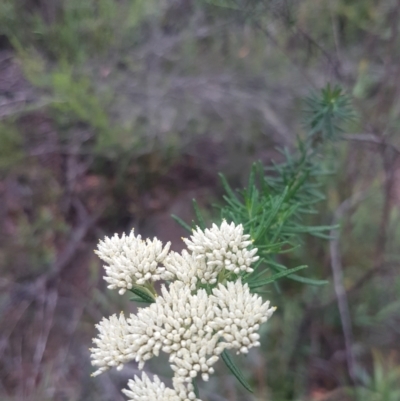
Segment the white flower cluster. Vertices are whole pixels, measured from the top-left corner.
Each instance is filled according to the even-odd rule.
[[[218,360],[218,352],[223,350],[217,344],[219,337],[210,326],[215,316],[212,303],[205,290],[202,289],[192,296],[190,289],[178,280],[167,288],[163,286],[161,290],[162,294],[156,301],[147,308],[140,309],[137,315],[133,315],[127,320],[130,327],[131,337],[131,346],[128,352],[136,354],[135,359],[139,364],[139,368],[142,368],[146,360],[159,353],[160,349],[170,355],[169,360],[178,382],[190,382],[200,372],[204,380],[208,380],[208,375],[213,373],[212,365]]]
[[[179,401],[187,399],[192,400],[196,400],[196,396],[192,390],[188,392],[184,389],[179,391],[166,387],[155,374],[152,382],[144,372],[141,379],[135,375],[134,380],[129,380],[128,385],[129,389],[123,389],[122,392],[129,397],[130,401]]]
[[[256,256],[257,248],[250,250],[246,248],[253,243],[249,240],[250,236],[243,234],[243,225],[235,226],[233,222],[229,225],[224,219],[220,227],[214,224],[211,229],[207,229],[203,231],[198,228],[193,233],[190,239],[183,239],[189,250],[191,250],[195,258],[206,262],[207,269],[201,272],[200,279],[203,284],[208,283],[213,284],[217,282],[217,277],[220,271],[224,269],[236,273],[245,272],[249,273],[254,272],[250,265],[260,258]]]
[[[91,349],[92,365],[99,367],[94,376],[112,367],[119,369],[128,361],[135,360],[141,370],[146,361],[163,351],[168,354],[171,367],[174,372],[173,389],[166,388],[156,376],[153,382],[145,375],[130,381],[124,393],[136,401],[187,401],[197,399],[193,390],[192,380],[200,375],[205,382],[214,371],[213,365],[217,362],[221,353],[226,349],[234,349],[239,353],[247,353],[250,348],[260,345],[258,331],[260,325],[270,317],[276,308],[269,308],[269,302],[263,302],[261,297],[251,293],[247,284],[243,284],[240,278],[233,282],[225,282],[224,269],[231,273],[251,272],[251,264],[259,258],[255,256],[257,249],[247,250],[251,243],[243,232],[243,226],[228,225],[224,220],[220,228],[214,225],[211,230],[196,230],[190,240],[184,239],[191,253],[184,251],[180,254],[173,252],[168,254],[169,244],[164,249],[158,240],[145,242],[132,234],[128,237],[107,239],[99,245],[99,254],[110,265],[106,279],[111,279],[110,270],[114,273],[112,287],[130,288],[132,281],[162,279],[175,279],[168,285],[162,285],[160,296],[155,297],[155,302],[126,318],[121,314],[119,318],[115,315],[98,323],[99,336],[93,340],[96,347]],[[131,278],[115,273],[122,270]],[[152,268],[140,265],[142,259]],[[201,288],[202,284],[208,284],[208,290]],[[123,277],[122,282],[116,280]],[[163,266],[158,266],[163,260]]]
[[[226,287],[220,283],[218,288],[213,289],[213,295],[210,297],[215,306],[214,309],[216,316],[212,326],[230,345],[230,347],[236,349],[238,354],[242,353],[246,354],[250,348],[260,345],[259,340],[260,336],[257,332],[260,324],[266,322],[277,308],[273,307],[269,307],[269,301],[263,303],[261,297],[255,294],[251,294],[247,284],[243,285],[240,280],[234,282],[228,282]]]
[[[135,237],[133,229],[128,236],[124,234],[120,237],[116,234],[110,238],[106,237],[104,241],[99,241],[98,250],[94,252],[104,261],[109,264],[105,268],[106,272],[105,281],[109,283],[108,288],[113,289],[120,288],[119,293],[122,295],[127,289],[131,289],[133,284],[142,285],[147,281],[167,280],[173,277],[164,268],[160,266],[169,252],[170,244],[169,241],[163,249],[162,242],[155,238],[151,241],[150,239],[142,240],[140,235]]]
[[[98,370],[91,375],[95,376],[107,370],[112,367],[116,367],[120,371],[125,363],[132,359],[126,353],[128,346],[128,342],[129,328],[127,322],[123,313],[121,312],[119,319],[114,313],[109,319],[103,318],[101,322],[95,326],[99,332],[98,337],[93,339],[93,343],[98,347],[89,349],[91,350],[92,366],[99,366]]]

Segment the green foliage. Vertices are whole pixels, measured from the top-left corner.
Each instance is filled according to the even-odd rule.
[[[354,117],[354,112],[351,105],[351,100],[349,96],[345,94],[342,88],[338,86],[332,87],[328,84],[319,94],[317,93],[313,94],[306,99],[306,104],[308,108],[306,111],[309,116],[306,122],[306,126],[310,128],[308,132],[308,136],[315,137],[317,134],[322,135],[322,140],[328,139],[333,140],[338,138],[338,133],[342,132],[342,124],[350,122]]]
[[[86,61],[88,57],[105,53],[116,44],[116,40],[123,42],[122,38],[127,36],[142,22],[144,18],[157,12],[157,4],[153,1],[138,0],[133,2],[123,2],[117,8],[114,0],[90,0],[83,2],[76,0],[71,0],[52,5],[43,4],[43,8],[33,7],[30,13],[24,12],[22,2],[6,0],[0,6],[0,32],[8,36],[10,40],[18,41],[19,43],[30,44],[36,48],[42,48],[52,59],[78,63]],[[20,29],[22,24],[25,29]]]
[[[100,100],[93,92],[92,84],[88,78],[74,76],[72,69],[67,67],[54,71],[51,75],[51,88],[53,89],[55,100],[52,104],[52,109],[57,112],[58,118],[69,119],[86,123],[98,130],[100,141],[102,137],[101,133],[107,130],[108,126],[108,122],[104,106],[101,105]]]
[[[183,86],[191,87],[190,79],[212,80],[219,93],[222,77],[224,91],[239,89],[250,99],[266,98],[290,131],[297,127],[296,103],[286,102],[285,97],[297,99],[297,94],[327,75],[323,50],[343,66],[348,90],[357,98],[366,126],[379,132],[383,128],[396,132],[398,125],[397,103],[387,102],[393,89],[396,94],[396,86],[391,78],[391,56],[396,61],[396,52],[389,53],[387,45],[398,48],[392,21],[397,6],[394,1],[340,0],[336,2],[295,1],[199,0],[192,2],[160,2],[156,0],[98,0],[39,1],[1,0],[0,5],[0,41],[5,36],[14,48],[16,63],[23,68],[25,78],[35,87],[35,102],[26,105],[18,115],[37,110],[52,119],[53,128],[61,140],[61,150],[69,151],[69,138],[83,127],[93,135],[80,151],[94,162],[88,162],[89,172],[110,177],[105,196],[115,205],[101,224],[105,226],[112,221],[112,230],[124,230],[123,221],[146,215],[135,192],[147,195],[155,171],[165,173],[164,159],[151,169],[147,163],[136,165],[137,155],[150,154],[153,144],[183,149],[191,140],[188,135],[212,132],[218,143],[224,143],[223,158],[237,169],[228,176],[237,179],[255,152],[238,147],[235,141],[226,141],[226,132],[235,133],[264,152],[271,143],[266,141],[269,131],[249,105],[233,97],[228,110],[220,108],[225,98],[220,97],[208,108],[195,107],[193,103],[201,103],[201,90],[194,102],[185,92],[173,108],[181,118],[166,131],[158,130],[161,125],[156,113],[147,115],[147,78],[169,103],[175,101]],[[236,208],[241,213],[237,219],[247,224],[267,251],[248,282],[266,286],[253,288],[256,293],[268,293],[282,304],[268,328],[273,330],[266,353],[268,368],[267,380],[272,399],[291,400],[308,391],[308,383],[314,384],[309,368],[315,355],[323,358],[328,348],[319,339],[336,341],[340,326],[334,306],[313,317],[312,346],[308,344],[309,331],[298,327],[306,305],[318,306],[331,299],[331,287],[296,286],[286,280],[282,298],[272,290],[286,278],[321,285],[325,280],[312,281],[308,276],[325,277],[319,268],[328,261],[326,244],[317,237],[327,237],[327,231],[314,229],[312,222],[330,221],[332,209],[353,191],[374,180],[373,195],[345,217],[341,245],[346,288],[350,288],[372,265],[383,197],[380,191],[381,177],[372,144],[346,156],[347,143],[336,161],[343,170],[337,178],[324,179],[326,162],[319,155],[326,140],[335,140],[346,122],[339,115],[350,110],[344,102],[345,93],[332,86],[312,95],[307,103],[306,136],[298,145],[304,147],[294,154],[282,149],[283,162],[267,168],[257,164],[245,190],[238,190],[226,182],[226,197],[233,205],[221,202],[213,215],[219,221],[223,209],[228,219]],[[3,243],[0,257],[5,274],[15,281],[29,273],[43,273],[62,249],[64,236],[58,233],[70,229],[69,215],[63,220],[63,211],[48,211],[55,205],[64,204],[64,200],[50,196],[52,205],[47,209],[37,202],[40,195],[46,200],[58,183],[46,180],[45,189],[39,190],[36,182],[21,187],[24,193],[33,188],[36,195],[28,208],[26,218],[19,210],[3,222],[7,233],[15,231],[18,243],[11,248],[12,234]],[[389,278],[379,287],[375,280],[366,288],[351,295],[352,317],[357,345],[368,349],[372,342],[386,347],[394,336],[398,314],[398,293],[389,293],[394,284]],[[11,173],[11,180],[26,169],[33,169],[25,152],[31,151],[17,122],[7,119],[0,124],[0,175]],[[398,215],[388,230],[388,247],[393,261],[398,252]],[[190,232],[193,227],[211,221],[197,206],[195,223],[189,224],[174,216]],[[381,400],[379,392],[360,388],[360,400]],[[89,383],[90,393],[86,398],[107,397]],[[389,368],[382,360],[383,378],[389,378],[396,367]],[[50,380],[36,399],[45,399],[53,384]],[[263,218],[270,228],[263,235],[257,218]],[[385,388],[377,385],[372,372],[368,388]],[[91,212],[98,205],[82,195]],[[323,180],[328,181],[329,192],[318,185]],[[305,84],[299,71],[313,78]],[[66,381],[69,387],[80,391],[80,385]],[[56,369],[50,369],[57,383],[60,375]],[[107,310],[107,300],[94,306]],[[388,379],[396,396],[395,379]],[[307,41],[297,27],[316,42]],[[118,182],[118,193],[112,194],[114,182]],[[290,232],[290,227],[304,230],[298,233]],[[317,268],[305,270],[303,262]],[[279,243],[272,234],[289,242]],[[207,112],[214,107],[219,110],[214,115]],[[167,114],[168,108],[162,103],[160,109]],[[177,80],[180,86],[173,88],[171,83]],[[354,162],[352,170],[345,157]],[[284,200],[281,194],[292,191]],[[135,303],[144,300],[134,295]],[[296,338],[304,331],[303,341]],[[176,18],[182,8],[183,18]],[[249,209],[254,221],[249,223]]]
[[[262,270],[260,273],[256,274],[251,274],[251,278],[248,282],[250,289],[254,290],[256,288],[264,286],[264,285],[272,283],[279,279],[290,275],[297,271],[307,268],[307,266],[299,266],[294,268],[285,270],[263,279],[260,279],[264,273]]]
[[[325,239],[329,238],[327,231],[331,230],[332,226],[311,226],[304,222],[304,216],[316,213],[315,204],[325,198],[319,190],[318,178],[328,173],[322,169],[318,158],[320,146],[316,142],[316,136],[321,141],[336,139],[342,124],[348,122],[352,115],[349,99],[340,88],[331,89],[329,85],[318,94],[305,100],[311,109],[312,118],[308,122],[309,132],[305,141],[299,139],[297,153],[293,155],[284,148],[281,152],[285,160],[266,169],[259,163],[254,163],[249,176],[247,187],[236,192],[232,189],[224,175],[220,174],[222,185],[225,191],[224,204],[217,206],[220,212],[220,218],[236,224],[242,224],[246,233],[250,234],[253,245],[257,248],[260,259],[252,274],[241,273],[243,279],[255,293],[262,293],[259,289],[267,285],[276,284],[276,281],[284,277],[310,285],[322,285],[328,282],[301,276],[294,273],[307,267],[303,265],[289,269],[279,261],[278,256],[285,253],[289,253],[298,248],[302,233]],[[234,375],[249,391],[251,390],[240,371],[226,353],[221,356]],[[197,221],[192,223],[192,227],[197,225],[204,230],[206,226],[204,218],[195,200],[193,204]],[[175,216],[175,220],[185,228],[191,230],[188,225]]]
[[[319,147],[315,138],[324,141],[337,138],[343,124],[348,122],[353,116],[349,98],[338,86],[333,89],[328,85],[321,92],[306,99],[311,117],[308,123],[308,134],[306,140],[298,140],[298,151],[293,156],[286,148],[281,151],[285,161],[265,169],[260,163],[254,163],[249,176],[247,188],[236,192],[232,189],[224,176],[220,175],[222,184],[225,190],[224,204],[218,207],[220,211],[220,218],[243,225],[245,232],[249,233],[261,259],[256,270],[251,274],[244,274],[243,278],[253,289],[258,288],[284,277],[307,284],[314,285],[325,285],[328,281],[312,279],[294,274],[298,270],[303,269],[307,266],[300,266],[289,270],[277,259],[278,255],[291,252],[297,248],[302,234],[306,234],[325,239],[329,238],[328,232],[332,226],[311,226],[304,222],[305,216],[316,213],[315,204],[324,199],[324,195],[320,192],[318,178],[328,173],[322,169],[319,157]],[[198,206],[194,202],[194,207],[197,220],[192,226],[197,225],[202,229],[206,226]],[[185,229],[190,227],[185,223]]]
[[[388,357],[383,355],[375,350],[373,353],[373,370],[371,374],[365,372],[360,372],[360,378],[363,382],[364,386],[355,387],[354,393],[358,400],[373,401],[397,401],[400,397],[400,367],[397,365],[393,354]]]

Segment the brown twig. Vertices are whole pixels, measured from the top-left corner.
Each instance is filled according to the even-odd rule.
[[[380,137],[376,135],[367,133],[368,134],[345,134],[340,137],[345,140],[352,141],[362,142],[374,144],[385,147],[386,148],[390,148],[396,153],[400,155],[400,150],[396,146]]]
[[[43,294],[44,299],[43,310],[41,320],[41,325],[42,327],[40,335],[36,345],[36,347],[33,358],[33,371],[26,383],[26,391],[27,395],[31,394],[34,389],[35,384],[38,376],[40,372],[40,366],[42,362],[44,354],[47,344],[51,329],[53,325],[55,308],[56,308],[58,297],[58,291],[56,287],[47,293]]]
[[[38,378],[48,340],[53,324],[55,310],[58,298],[58,285],[62,271],[71,263],[82,241],[101,215],[101,211],[90,217],[85,208],[79,199],[75,198],[72,203],[76,210],[80,224],[72,231],[69,242],[58,258],[51,268],[49,273],[42,275],[32,282],[26,284],[16,283],[12,285],[9,304],[5,309],[4,317],[8,315],[8,311],[12,312],[13,320],[11,325],[8,324],[9,328],[0,338],[0,354],[3,353],[18,323],[26,313],[30,305],[35,302],[43,303],[42,309],[39,316],[41,331],[38,339],[36,345],[33,358],[33,369],[29,377],[24,384],[19,390],[28,397],[32,395]],[[6,325],[3,317],[2,325]]]
[[[356,376],[355,372],[356,360],[352,349],[353,341],[351,318],[347,295],[343,282],[343,271],[340,248],[340,237],[338,228],[333,228],[330,233],[330,237],[334,238],[330,240],[330,250],[331,266],[336,297],[338,305],[345,343],[346,359],[349,375],[354,384],[356,381]],[[365,198],[365,194],[361,193],[358,193],[342,202],[334,214],[332,226],[336,227],[342,219],[347,211]]]

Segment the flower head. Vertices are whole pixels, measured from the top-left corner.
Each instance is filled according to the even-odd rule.
[[[170,252],[164,261],[164,266],[167,272],[171,273],[175,279],[180,281],[184,283],[192,290],[196,290],[196,285],[198,281],[198,277],[207,267],[203,261],[195,258],[185,250],[183,250],[182,254],[175,252]]]
[[[139,364],[139,368],[143,368],[145,361],[158,354],[160,349],[170,355],[169,360],[178,382],[189,382],[200,373],[205,381],[214,372],[212,365],[218,360],[218,356],[224,348],[224,344],[218,344],[219,335],[212,328],[210,324],[215,317],[214,307],[205,290],[199,290],[195,295],[191,294],[190,288],[180,281],[176,281],[167,288],[163,286],[161,296],[157,297],[156,302],[146,308],[140,309],[137,315],[131,315],[128,320],[129,328],[129,355],[135,355],[135,359]]]
[[[131,359],[127,353],[129,328],[126,320],[122,312],[118,318],[115,314],[108,319],[104,317],[99,324],[95,325],[99,332],[98,337],[93,339],[93,343],[98,347],[89,349],[91,350],[92,366],[97,366],[100,368],[91,375],[95,376],[102,373],[112,367],[116,367],[121,370],[124,364]]]
[[[129,235],[124,234],[120,237],[116,234],[110,238],[106,237],[104,241],[99,241],[98,250],[94,252],[104,261],[109,264],[105,266],[106,274],[104,278],[109,284],[108,288],[113,289],[120,288],[119,293],[122,294],[128,289],[132,288],[133,284],[141,285],[150,280],[155,281],[162,279],[170,279],[172,275],[166,272],[164,268],[160,266],[169,252],[170,244],[169,241],[163,249],[162,242],[155,238],[151,241],[150,239],[142,240],[140,235],[135,236],[133,229]]]
[[[269,301],[263,302],[260,296],[251,293],[247,284],[242,284],[241,279],[234,282],[227,282],[226,287],[220,283],[218,287],[213,289],[213,294],[211,298],[214,304],[215,319],[211,325],[230,345],[241,353],[247,353],[249,348],[260,345],[258,331],[260,324],[266,322],[276,309],[275,307],[269,307]]]
[[[119,288],[121,294],[135,285],[147,285],[147,281],[170,280],[174,282],[161,286],[161,294],[147,307],[139,308],[137,314],[132,314],[126,319],[123,314],[104,319],[96,326],[100,333],[93,341],[96,347],[91,349],[92,365],[99,367],[94,376],[112,367],[122,368],[123,364],[133,360],[138,362],[139,369],[143,369],[145,362],[162,351],[168,354],[171,367],[174,372],[172,389],[167,387],[155,376],[153,382],[143,373],[142,378],[136,377],[127,384],[129,388],[122,391],[133,401],[187,401],[196,400],[192,382],[199,374],[205,382],[214,371],[213,367],[223,350],[234,348],[239,353],[247,353],[250,348],[260,345],[258,331],[260,325],[270,317],[276,308],[269,308],[269,302],[263,302],[261,297],[251,293],[247,284],[243,284],[240,278],[233,282],[229,281],[241,272],[252,272],[251,264],[258,260],[257,249],[250,249],[249,235],[243,234],[243,226],[223,221],[220,227],[213,225],[211,229],[203,231],[197,228],[190,239],[184,239],[191,253],[185,250],[180,254],[169,251],[170,242],[164,248],[158,239],[144,241],[132,232],[127,236],[107,238],[99,243],[97,254],[107,263],[105,280],[109,283],[109,288]]]
[[[129,397],[129,401],[200,401],[196,397],[193,391],[188,391],[185,387],[179,391],[166,387],[155,374],[153,382],[147,376],[143,371],[141,379],[135,375],[134,380],[129,380],[128,385],[129,389],[123,389],[122,392]]]
[[[211,277],[207,280],[205,276],[202,282],[206,282],[215,283],[218,273],[224,269],[231,271],[237,274],[244,271],[250,273],[253,271],[251,264],[257,261],[260,257],[256,256],[257,248],[249,250],[247,248],[253,243],[249,240],[250,236],[243,234],[243,225],[239,225],[235,226],[233,222],[229,225],[224,219],[220,227],[214,224],[211,229],[207,229],[203,231],[199,228],[195,229],[190,239],[183,239],[188,248],[197,259],[204,259],[211,273]]]

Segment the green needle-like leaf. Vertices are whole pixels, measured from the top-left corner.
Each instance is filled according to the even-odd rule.
[[[170,216],[180,225],[189,232],[191,233],[192,232],[192,228],[185,222],[179,217],[173,214]]]
[[[295,274],[291,274],[293,275],[288,276],[288,278],[294,281],[300,282],[305,284],[317,286],[329,284],[329,281],[327,280],[312,279],[310,278],[299,276]]]
[[[228,351],[224,350],[221,355],[222,359],[228,368],[237,379],[246,389],[247,390],[252,393],[254,392],[253,390],[237,366],[236,366],[231,357],[227,352]]]
[[[232,201],[237,205],[241,207],[242,207],[242,205],[233,191],[227,181],[224,175],[220,173],[219,174],[220,178],[223,186],[227,194]]]
[[[307,268],[309,266],[303,265],[301,266],[300,266],[277,273],[267,278],[255,281],[250,281],[249,284],[250,289],[261,287],[265,285],[273,282],[283,277],[289,276],[290,275],[297,271]]]
[[[193,202],[193,206],[197,219],[200,229],[204,231],[206,228],[206,224],[202,214],[196,200],[194,199],[191,201]]]

